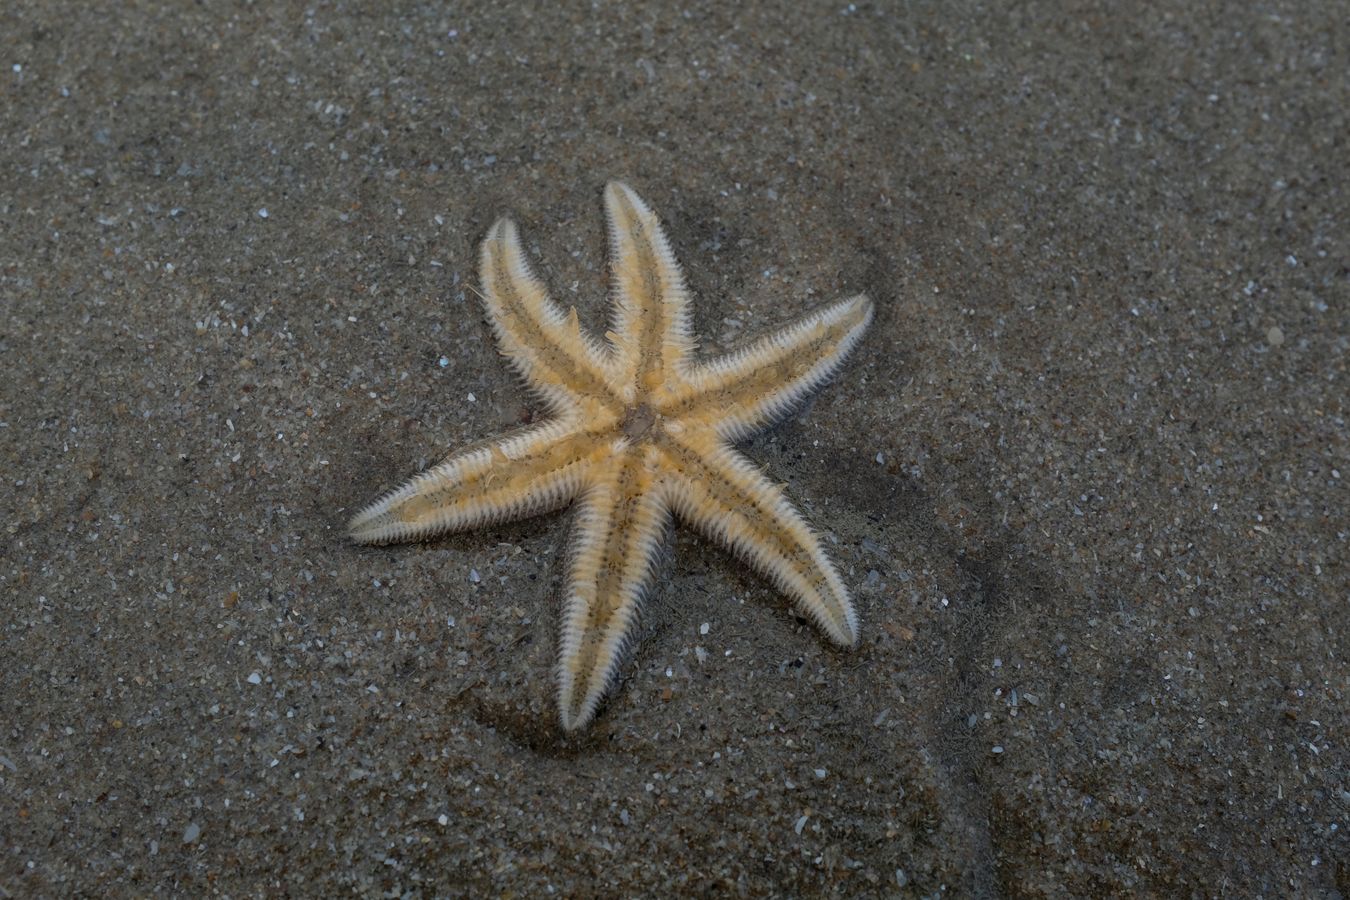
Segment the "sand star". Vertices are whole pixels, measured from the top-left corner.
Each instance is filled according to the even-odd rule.
[[[401,541],[542,513],[576,502],[575,535],[566,583],[557,672],[560,724],[569,731],[587,725],[615,675],[672,514],[738,554],[764,574],[837,644],[850,647],[857,641],[858,621],[844,584],[814,533],[780,490],[732,445],[782,415],[835,371],[869,325],[873,305],[863,294],[823,307],[727,355],[698,362],[689,325],[689,296],[656,214],[628,186],[612,181],[605,190],[612,272],[612,328],[600,342],[580,325],[575,307],[563,313],[527,266],[513,221],[501,219],[490,229],[481,250],[482,296],[500,349],[548,407],[548,421],[461,450],[357,514],[349,523],[352,539],[369,543]]]

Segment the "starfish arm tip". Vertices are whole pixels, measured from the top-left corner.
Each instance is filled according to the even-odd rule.
[[[518,230],[514,220],[507,216],[503,216],[494,221],[486,233],[481,244],[479,262],[481,276],[485,295],[489,292],[491,285],[489,274],[499,257],[503,256],[519,255],[519,239]]]
[[[611,225],[616,224],[616,218],[627,218],[627,213],[621,212],[624,205],[630,206],[640,219],[656,219],[655,214],[650,206],[633,188],[623,181],[611,180],[606,184],[605,195],[606,204],[610,209]],[[656,226],[658,233],[660,227],[658,222]],[[660,238],[664,244],[664,235]]]
[[[589,703],[583,706],[575,715],[570,711],[568,699],[564,696],[560,696],[558,702],[558,712],[560,725],[566,733],[575,733],[584,729],[594,718],[595,704]]]
[[[418,537],[419,531],[400,518],[396,510],[411,488],[416,482],[416,478],[400,487],[393,489],[363,508],[349,519],[347,525],[348,538],[355,543],[365,545],[378,545],[410,540]]]
[[[834,596],[836,609],[830,609],[819,603],[813,603],[805,607],[805,611],[831,642],[843,649],[854,649],[859,643],[859,626],[857,614],[846,594]]]
[[[349,540],[357,544],[370,545],[386,542],[390,540],[386,523],[381,521],[384,510],[378,507],[382,505],[377,503],[352,516],[347,522],[347,533]]]
[[[557,711],[560,724],[564,731],[571,733],[582,730],[594,719],[600,704],[612,681],[612,674],[595,681],[588,677],[577,678],[569,663],[579,655],[579,648],[573,643],[579,643],[580,635],[571,643],[565,634],[563,650],[557,666]]]
[[[858,646],[860,637],[857,619],[850,608],[850,615],[841,633],[833,636],[836,642],[842,647],[846,649],[852,649]]]
[[[832,596],[834,609],[830,611],[827,630],[831,632],[830,636],[842,649],[852,649],[858,645],[860,636],[860,627],[858,614],[847,589],[844,585],[833,562],[827,560],[826,565],[829,571],[828,581],[832,584],[828,592]]]
[[[834,307],[841,314],[840,318],[852,320],[849,329],[852,335],[858,336],[869,327],[874,316],[876,307],[871,297],[866,293],[859,293],[836,303]]]

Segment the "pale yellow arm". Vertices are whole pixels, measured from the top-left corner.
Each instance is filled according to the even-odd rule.
[[[565,421],[553,421],[517,433],[469,447],[415,477],[354,516],[348,525],[352,539],[365,543],[386,543],[418,539],[444,532],[470,528],[487,523],[521,518],[562,507],[579,493],[596,455],[604,451],[595,434],[577,431]]]
[[[589,722],[610,684],[627,641],[631,638],[638,607],[670,518],[663,491],[644,460],[644,451],[621,447],[597,475],[577,504],[574,547],[566,586],[558,667],[560,723],[566,730],[576,730]]]
[[[653,387],[677,379],[685,370],[693,346],[689,322],[689,298],[680,269],[657,216],[633,190],[620,182],[609,182],[604,195],[609,228],[614,308],[614,329],[609,336],[617,350],[622,370],[631,378],[637,394],[627,402],[640,404]]]
[[[857,641],[858,620],[842,581],[822,547],[819,539],[787,500],[781,489],[733,449],[707,433],[666,437],[661,443],[671,469],[681,474],[671,480],[670,504],[679,517],[752,564],[793,600],[800,613],[813,621],[836,643],[849,647]]]
[[[871,301],[863,294],[811,313],[764,336],[747,347],[696,366],[690,374],[687,387],[670,392],[653,404],[661,414],[684,419],[706,419],[724,437],[733,441],[760,428],[780,416],[833,375],[865,331],[874,313]]]
[[[482,245],[480,267],[484,302],[494,333],[503,353],[526,380],[557,412],[606,405],[615,409],[620,406],[610,386],[614,364],[604,347],[581,327],[574,307],[565,313],[549,298],[542,283],[531,271],[522,251],[515,224],[508,219],[501,219],[492,227]]]

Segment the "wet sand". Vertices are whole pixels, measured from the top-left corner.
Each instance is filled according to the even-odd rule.
[[[1339,896],[1347,894],[1347,347],[1349,331],[1346,22],[1338,4],[1190,4],[1188,14],[1068,3],[1008,12],[975,4],[632,4],[358,9],[334,4],[143,6],[117,16],[22,1],[0,15],[0,327],[4,630],[0,746],[0,896],[287,894],[650,896]],[[608,178],[628,180],[662,216],[695,296],[695,325],[705,352],[724,350],[827,300],[865,290],[879,306],[871,331],[840,376],[797,415],[744,445],[826,536],[863,619],[859,647],[836,651],[751,570],[684,528],[674,532],[623,675],[592,728],[566,739],[553,710],[558,591],[570,523],[564,513],[400,547],[357,548],[343,534],[352,511],[455,448],[541,414],[495,350],[475,296],[477,245],[495,217],[510,212],[553,295],[600,329],[607,295],[601,189]]]

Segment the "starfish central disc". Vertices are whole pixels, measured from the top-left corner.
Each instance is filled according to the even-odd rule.
[[[653,427],[657,426],[660,417],[648,404],[642,403],[635,407],[625,410],[625,414],[619,427],[627,439],[636,442],[644,440]]]

